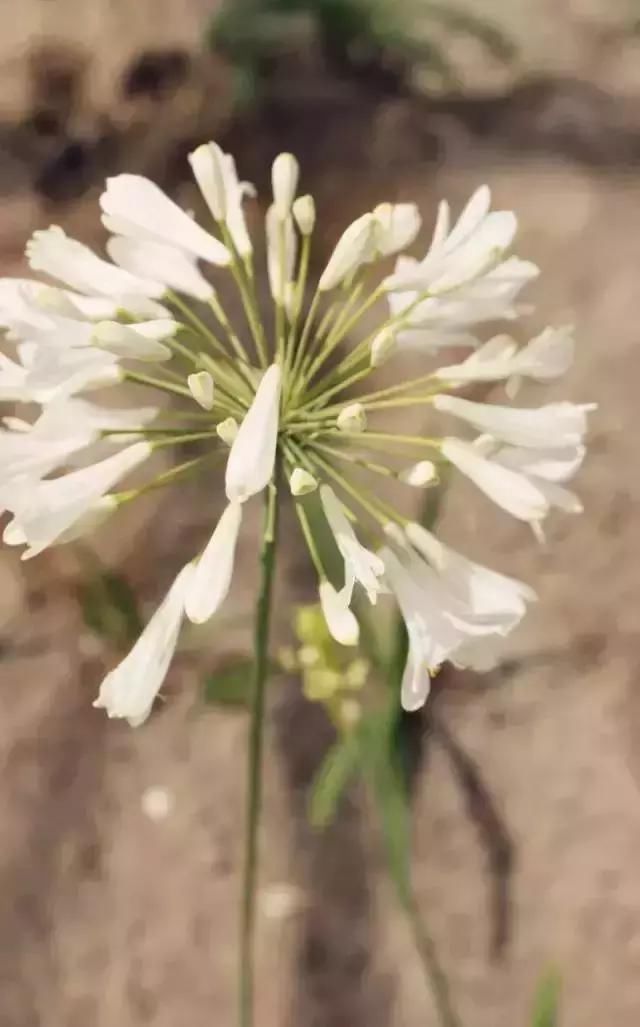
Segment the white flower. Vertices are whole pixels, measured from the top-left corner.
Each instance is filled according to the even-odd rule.
[[[107,251],[114,262],[122,268],[134,274],[142,274],[144,270],[156,280],[171,288],[204,302],[209,301],[215,294],[214,289],[198,269],[195,256],[167,243],[149,239],[128,238],[124,236],[113,236],[107,243]]]
[[[140,428],[155,418],[158,412],[157,408],[111,409],[98,406],[84,399],[74,398],[48,404],[33,425],[21,423],[18,429],[0,431],[0,476],[4,484],[16,478],[40,478],[66,462],[71,456],[95,442],[103,430],[125,428]]]
[[[235,418],[231,416],[216,424],[216,434],[229,446],[231,446],[235,440],[238,434],[239,427]]]
[[[28,401],[32,398],[27,384],[28,376],[28,370],[23,365],[12,360],[0,352],[0,401],[12,402]]]
[[[37,345],[30,350],[25,343],[20,352],[25,372],[22,400],[46,403],[58,398],[68,397],[78,392],[115,384],[123,379],[116,355],[98,349],[84,348],[64,350]]]
[[[319,586],[319,594],[322,611],[330,634],[340,645],[352,646],[357,644],[359,637],[359,627],[357,619],[350,609],[343,590],[337,592],[327,580],[322,580]]]
[[[188,387],[195,401],[205,410],[210,411],[214,405],[214,395],[215,391],[214,380],[209,372],[205,371],[200,371],[188,375],[187,380]]]
[[[401,345],[433,351],[453,345],[478,345],[471,331],[472,326],[490,321],[515,318],[519,312],[515,302],[521,289],[539,273],[537,267],[531,263],[514,258],[510,258],[480,278],[464,284],[462,288],[420,300],[420,293],[416,291],[390,293],[388,298],[392,315],[397,316],[405,312],[406,329],[402,324],[398,340]],[[409,268],[415,267],[416,262],[407,258],[399,258],[398,265]]]
[[[82,293],[95,294],[99,296],[122,296],[130,294],[159,299],[165,291],[162,283],[132,274],[96,256],[90,249],[74,239],[69,238],[61,228],[52,225],[49,229],[35,232],[26,247],[26,253],[30,266],[35,270],[42,271]]]
[[[464,474],[482,491],[498,505],[518,519],[532,523],[542,520],[549,511],[549,502],[542,489],[524,475],[510,469],[482,454],[478,447],[454,438],[445,438],[441,444],[442,453],[460,472]]]
[[[230,502],[242,502],[265,488],[273,475],[278,434],[281,385],[281,368],[274,363],[266,371],[258,387],[250,408],[240,426],[236,437],[232,444],[227,462],[225,483],[227,497]]]
[[[103,220],[107,228],[115,234],[137,239],[150,239],[171,244],[216,265],[225,266],[231,261],[229,251],[220,241],[197,224],[153,182],[139,175],[122,174],[106,180],[107,186],[99,201],[105,216]]]
[[[286,290],[293,277],[296,253],[296,236],[290,216],[281,217],[278,213],[274,204],[267,211],[266,220],[267,254],[268,273],[272,297],[277,304],[282,305],[285,301]]]
[[[289,481],[291,494],[295,497],[299,497],[310,493],[316,490],[318,486],[318,482],[316,478],[303,468],[299,467],[295,467],[292,472]]]
[[[197,148],[188,158],[195,178],[213,217],[218,221],[226,223],[236,249],[241,257],[248,257],[252,252],[252,245],[246,226],[242,205],[244,197],[248,195],[255,195],[255,189],[248,183],[239,181],[233,156],[224,152],[214,141]]]
[[[122,358],[154,362],[163,362],[172,358],[172,350],[160,340],[169,338],[174,335],[178,327],[177,323],[169,319],[126,325],[111,321],[98,322],[92,330],[91,340],[94,345]]]
[[[315,204],[312,196],[308,195],[303,195],[295,200],[292,206],[293,216],[299,230],[303,236],[309,236],[313,231],[315,224],[316,217]]]
[[[559,508],[568,513],[581,513],[583,508],[581,501],[574,493],[563,487],[563,483],[572,478],[581,465],[586,452],[584,446],[579,445],[558,449],[524,449],[516,447],[502,447],[492,454],[492,460],[501,466],[523,475],[542,492],[550,506]]]
[[[344,593],[347,603],[350,603],[354,586],[357,581],[363,586],[371,603],[375,603],[379,594],[386,590],[381,579],[384,573],[384,565],[380,557],[361,545],[334,492],[329,486],[323,485],[320,490],[320,495],[323,509],[337,546],[345,564],[345,580]]]
[[[153,449],[147,442],[138,442],[97,463],[54,479],[34,482],[15,483],[10,495],[4,497],[5,506],[13,513],[12,531],[17,532],[28,547],[22,559],[33,557],[60,539],[80,520],[91,513],[92,508],[113,485],[146,459]]]
[[[295,157],[290,153],[285,152],[278,155],[273,162],[272,171],[272,185],[275,209],[279,218],[283,220],[289,216],[296,192],[299,176],[299,164]]]
[[[109,718],[125,718],[133,728],[141,725],[149,716],[155,699],[163,683],[170,663],[176,648],[184,614],[185,597],[193,570],[192,565],[187,565],[179,573],[164,600],[153,616],[129,653],[120,664],[105,677],[93,706],[105,709]]]
[[[229,503],[221,516],[208,544],[197,562],[189,583],[185,600],[185,611],[188,618],[194,623],[200,624],[209,620],[216,612],[227,596],[232,578],[236,545],[241,522],[242,508],[239,503]]]
[[[515,215],[508,211],[490,212],[491,193],[487,186],[483,186],[474,193],[452,230],[449,233],[449,208],[446,202],[441,203],[430,249],[424,259],[411,270],[397,271],[385,281],[387,290],[428,290],[433,294],[454,289],[485,274],[497,265],[513,240],[517,227]]]
[[[318,288],[320,292],[328,291],[341,284],[344,279],[372,257],[375,251],[376,220],[370,212],[363,215],[351,224],[344,232],[338,241],[320,278]]]
[[[376,233],[376,247],[379,254],[383,256],[387,256],[403,250],[413,243],[421,227],[421,219],[416,203],[383,203],[374,208],[373,215],[377,222]]]
[[[547,381],[563,375],[569,368],[573,359],[574,345],[572,328],[566,327],[558,329],[548,328],[519,350],[514,340],[507,336],[495,336],[459,364],[442,367],[435,372],[437,377],[453,384],[477,381],[489,381],[509,379],[508,392],[511,397],[515,394],[515,386],[522,377],[531,377],[538,381]]]
[[[586,413],[596,408],[594,404],[574,404],[566,401],[548,404],[538,408],[526,409],[474,402],[453,396],[442,394],[434,397],[432,401],[436,409],[462,419],[480,431],[512,445],[536,448],[562,448],[581,444],[587,429]]]

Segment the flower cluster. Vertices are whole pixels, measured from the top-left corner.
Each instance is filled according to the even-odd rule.
[[[0,401],[40,405],[35,421],[6,416],[0,436],[0,508],[10,514],[3,536],[7,545],[24,546],[23,559],[83,534],[141,492],[225,460],[226,507],[205,547],[178,575],[132,651],[104,680],[95,704],[135,725],[145,721],[165,676],[185,618],[199,624],[212,618],[228,594],[245,502],[265,489],[271,504],[285,476],[318,578],[321,607],[333,639],[344,646],[356,645],[360,631],[352,600],[359,591],[373,604],[382,593],[392,593],[407,624],[410,649],[402,689],[402,704],[412,710],[426,701],[431,673],[445,660],[479,668],[490,663],[497,643],[519,622],[534,595],[527,586],[481,566],[448,548],[361,482],[360,471],[390,479],[406,490],[434,486],[444,466],[452,465],[499,506],[540,533],[543,520],[554,506],[576,513],[581,505],[565,484],[583,461],[587,406],[562,401],[527,409],[472,401],[457,394],[467,384],[503,382],[510,401],[524,377],[543,383],[564,374],[572,361],[573,343],[569,328],[548,329],[521,347],[506,334],[479,343],[478,325],[517,318],[520,290],[539,273],[535,265],[509,255],[517,225],[513,213],[491,210],[489,189],[478,188],[453,226],[446,202],[441,204],[430,246],[422,260],[400,254],[417,239],[421,219],[413,203],[382,204],[354,221],[341,235],[313,291],[308,285],[315,212],[312,196],[298,194],[299,165],[291,154],[278,155],[272,169],[273,200],[266,213],[267,270],[273,304],[273,330],[258,308],[253,247],[242,208],[254,189],[239,180],[233,158],[211,142],[190,155],[191,168],[212,220],[209,232],[144,176],[124,174],[109,179],[100,200],[103,222],[110,234],[106,260],[56,227],[34,233],[26,248],[30,267],[58,284],[10,278],[0,281],[0,316],[9,350],[0,354]],[[406,435],[374,425],[377,413],[412,405],[455,418],[467,437]],[[137,488],[119,490],[121,481],[162,447],[192,445],[195,455]],[[154,405],[122,408],[96,403],[85,394],[127,381],[155,396]],[[462,346],[461,360],[403,378],[403,349],[430,355]],[[231,275],[243,307],[242,325],[232,324],[208,271]],[[314,529],[323,516],[342,559],[343,576],[331,581]],[[380,365],[393,359],[398,369],[398,383],[371,390],[362,384]],[[370,284],[373,265],[396,255],[393,272]],[[361,333],[364,315],[386,304],[375,332]],[[172,402],[156,405],[161,392]]]

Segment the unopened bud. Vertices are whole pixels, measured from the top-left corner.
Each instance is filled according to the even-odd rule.
[[[320,292],[328,291],[341,284],[345,277],[359,267],[363,263],[371,258],[375,252],[375,219],[371,213],[367,213],[356,220],[348,227],[338,241],[325,269],[320,277],[318,288]]]
[[[272,166],[272,184],[275,208],[280,219],[284,219],[289,215],[296,191],[299,175],[299,166],[295,157],[290,153],[285,152],[278,155],[275,159]]]
[[[205,410],[209,411],[213,408],[214,402],[214,381],[211,375],[208,371],[204,370],[189,375],[187,379],[187,385],[195,401]]]
[[[425,460],[419,462],[403,471],[399,475],[400,479],[407,484],[416,487],[423,487],[429,484],[435,483],[437,479],[437,471],[435,466],[431,461]]]
[[[356,402],[345,407],[338,416],[337,421],[337,425],[340,431],[360,432],[364,431],[367,423],[365,410],[361,403]]]
[[[396,338],[395,334],[391,328],[385,328],[375,337],[371,345],[370,354],[370,362],[372,367],[379,367],[390,357],[396,348]]]
[[[229,417],[216,425],[216,433],[227,445],[231,446],[235,440],[238,433],[238,424],[234,417]]]
[[[307,194],[296,199],[293,205],[293,215],[299,230],[303,236],[308,236],[313,232],[316,218],[315,203],[311,195]]]
[[[291,493],[294,497],[302,496],[310,493],[316,490],[318,486],[317,479],[303,468],[295,467],[290,477],[289,482]]]

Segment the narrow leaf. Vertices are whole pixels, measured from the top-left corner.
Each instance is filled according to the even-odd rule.
[[[309,803],[309,819],[314,828],[324,828],[334,817],[339,801],[358,767],[360,752],[358,738],[354,732],[342,738],[331,747],[315,777]]]

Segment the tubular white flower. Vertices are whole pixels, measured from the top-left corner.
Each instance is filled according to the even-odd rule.
[[[167,319],[127,325],[112,321],[98,322],[92,330],[91,340],[95,346],[122,358],[154,362],[158,361],[163,362],[172,358],[172,350],[160,341],[174,335],[178,326],[176,322]]]
[[[295,157],[290,153],[285,152],[278,155],[273,162],[272,171],[272,185],[275,209],[279,218],[283,220],[289,217],[296,192],[299,176],[299,164]]]
[[[68,237],[59,226],[52,226],[48,229],[34,232],[25,250],[30,266],[35,270],[41,271],[81,292],[101,296],[122,296],[130,294],[153,298],[160,298],[165,291],[162,283],[132,274],[96,256],[90,249],[79,242]]]
[[[384,565],[380,557],[361,545],[334,492],[327,484],[320,487],[320,497],[325,516],[345,565],[345,584],[343,592],[347,603],[350,603],[354,586],[357,581],[363,586],[371,603],[376,604],[378,595],[386,590],[382,578],[384,574]]]
[[[318,287],[320,292],[328,291],[338,286],[345,278],[373,256],[375,252],[376,221],[371,212],[363,215],[351,224],[344,232],[338,241],[330,258],[319,280]]]
[[[106,227],[115,234],[137,239],[150,239],[168,243],[218,266],[227,266],[230,261],[229,251],[219,240],[203,229],[194,221],[154,183],[142,176],[126,173],[107,179],[107,186],[100,199],[100,204],[106,217]]]
[[[359,635],[359,627],[357,619],[349,607],[348,602],[343,591],[338,591],[326,580],[322,580],[319,586],[319,594],[322,611],[330,634],[339,644],[346,646],[353,646],[358,643]]]
[[[204,302],[208,302],[215,294],[213,287],[204,277],[198,269],[195,256],[167,243],[149,239],[128,238],[124,236],[113,236],[107,243],[107,251],[114,262],[122,268],[134,274],[141,274],[146,269],[147,273],[166,287],[176,290]]]
[[[98,406],[84,399],[74,398],[52,403],[45,408],[33,425],[23,423],[11,430],[0,430],[0,477],[5,485],[13,479],[41,478],[66,462],[70,457],[98,440],[102,431],[110,429],[129,428],[133,430],[140,428],[155,418],[158,412],[157,408],[111,409]]]
[[[525,476],[512,470],[481,454],[478,448],[454,438],[445,438],[441,445],[442,453],[459,471],[465,475],[482,491],[498,505],[518,519],[531,523],[542,520],[549,511],[549,503],[543,491]]]
[[[55,399],[67,397],[84,390],[90,390],[116,384],[122,380],[122,372],[116,356],[108,352],[88,347],[84,348],[64,350],[37,345],[22,357],[27,343],[20,353],[25,371],[21,400],[47,403]]]
[[[243,257],[249,256],[253,250],[247,230],[242,207],[243,196],[256,194],[252,185],[239,181],[233,156],[224,152],[214,141],[199,147],[189,155],[189,161],[195,178],[207,204],[216,220],[226,223],[237,251]]]
[[[492,459],[501,466],[523,475],[543,493],[550,506],[559,508],[568,513],[581,513],[583,509],[580,499],[571,491],[563,487],[563,483],[571,479],[579,468],[584,458],[586,450],[584,446],[580,445],[557,449],[536,450],[513,447],[503,447],[493,454]]]
[[[292,221],[289,216],[281,217],[278,213],[274,204],[267,210],[266,221],[268,275],[272,297],[277,304],[283,305],[285,301],[287,285],[291,282],[294,272],[297,243]]]
[[[258,387],[252,404],[240,426],[236,437],[232,444],[227,462],[225,482],[227,498],[232,502],[243,502],[266,487],[273,474],[278,434],[281,385],[281,368],[274,363],[266,371]]]
[[[316,217],[315,204],[312,195],[306,194],[296,199],[292,206],[292,211],[294,219],[299,230],[303,236],[309,236],[314,230]]]
[[[195,401],[205,410],[210,411],[214,405],[214,398],[215,390],[214,381],[210,373],[206,371],[201,371],[188,375],[187,380],[188,387]]]
[[[507,211],[490,212],[491,195],[487,186],[482,186],[473,194],[453,229],[448,233],[449,215],[448,204],[441,204],[431,246],[425,258],[411,270],[397,271],[384,282],[387,290],[428,290],[433,294],[455,289],[487,273],[497,265],[513,240],[518,225],[514,213]]]
[[[477,429],[512,445],[536,448],[562,448],[581,444],[587,429],[586,413],[596,408],[594,404],[574,404],[566,401],[548,404],[538,408],[526,409],[472,402],[458,397],[442,394],[434,397],[432,401],[436,410],[449,413],[465,421]]]
[[[421,225],[421,219],[416,203],[383,203],[374,208],[373,215],[377,222],[376,233],[376,247],[380,255],[385,256],[391,255],[403,250],[414,242],[419,232]]]
[[[475,381],[488,381],[504,379],[515,381],[525,376],[540,381],[552,380],[563,375],[572,364],[574,348],[573,331],[571,327],[548,328],[519,350],[514,340],[507,336],[495,336],[461,363],[440,368],[435,372],[436,376],[453,384]],[[512,385],[508,390],[512,397],[515,391]]]
[[[140,726],[149,716],[155,699],[163,683],[176,648],[183,619],[185,597],[193,570],[192,565],[187,565],[179,573],[164,600],[153,616],[129,653],[120,664],[104,678],[93,707],[104,708],[109,718],[125,718],[132,727]]]
[[[88,467],[68,473],[56,479],[16,484],[11,495],[6,498],[6,506],[14,515],[14,529],[20,532],[29,548],[22,556],[23,560],[36,555],[58,540],[73,527],[76,522],[90,513],[91,509],[112,486],[147,458],[153,449],[147,442],[137,442],[112,456]]]
[[[232,581],[235,552],[242,514],[242,506],[238,503],[230,503],[224,510],[207,546],[197,562],[189,582],[185,600],[185,612],[191,622],[201,624],[209,620],[217,611],[227,596]]]

